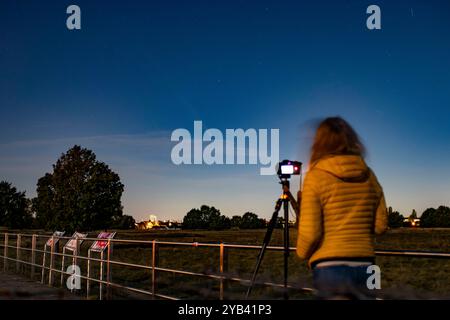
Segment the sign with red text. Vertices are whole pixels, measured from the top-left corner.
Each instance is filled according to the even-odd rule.
[[[108,239],[112,239],[115,236],[116,232],[102,232],[96,237],[99,239],[105,239],[103,240],[98,240],[93,243],[90,249],[90,250],[98,252],[102,252],[103,251],[107,248],[108,244]]]
[[[46,245],[47,246],[51,247],[53,244],[53,239],[56,241],[54,241],[55,245],[59,240],[59,236],[60,237],[64,236],[65,232],[64,231],[60,232],[61,231],[55,231],[53,234],[53,238],[52,237],[47,240]]]
[[[84,238],[86,238],[88,234],[87,233],[83,233],[75,232],[70,240],[65,244],[64,248],[67,250],[74,251],[74,252],[77,251],[78,246],[84,241]]]

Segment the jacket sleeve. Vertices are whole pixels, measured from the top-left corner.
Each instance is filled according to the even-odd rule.
[[[383,190],[376,176],[372,170],[370,168],[371,174],[375,182],[375,187],[379,193],[380,194],[380,198],[375,214],[373,226],[373,230],[376,235],[380,235],[382,234],[387,230],[388,226],[388,214],[386,206],[386,203]]]
[[[381,197],[375,215],[374,230],[376,235],[380,235],[384,233],[387,229],[388,225],[388,216],[384,194],[385,193],[381,192]]]
[[[300,210],[302,195],[302,191],[300,190],[298,190],[297,195],[297,209],[295,213],[296,215],[296,224],[295,224],[297,227],[298,228],[300,217]]]
[[[300,216],[298,228],[297,247],[297,255],[302,259],[309,259],[313,253],[322,236],[322,213],[319,193],[317,192],[318,186],[317,186],[311,170],[306,176],[303,188],[300,209]]]

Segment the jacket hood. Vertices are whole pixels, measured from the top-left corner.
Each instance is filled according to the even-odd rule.
[[[326,171],[335,176],[343,180],[353,180],[356,182],[360,181],[364,181],[368,178],[370,171],[368,167],[362,157],[357,155],[336,155],[334,156],[327,157],[318,161],[313,167],[322,170]]]

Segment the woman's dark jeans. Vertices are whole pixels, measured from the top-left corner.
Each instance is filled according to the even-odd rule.
[[[313,280],[315,289],[318,290],[318,298],[321,299],[371,299],[375,298],[375,290],[369,290],[367,287],[367,279],[371,275],[367,273],[367,266],[344,266],[330,266],[315,268],[313,270]]]

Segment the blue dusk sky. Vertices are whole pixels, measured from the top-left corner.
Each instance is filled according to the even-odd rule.
[[[340,115],[353,125],[368,148],[367,162],[375,171],[384,189],[388,205],[408,216],[414,208],[420,215],[426,208],[450,204],[450,1],[418,1],[311,1],[161,0],[141,1],[61,0],[47,1],[1,0],[0,8],[0,180],[8,180],[31,197],[36,196],[36,180],[51,170],[58,157],[75,144],[91,149],[119,175],[125,186],[123,197],[124,213],[133,215],[138,221],[153,213],[160,219],[181,219],[187,211],[203,204],[215,206],[228,216],[251,211],[268,219],[281,189],[276,176],[259,175],[260,165],[173,165],[170,155],[175,143],[170,141],[171,132],[180,127],[193,132],[194,120],[202,120],[204,128],[280,129],[280,159],[295,159],[307,163],[314,125],[322,117]],[[366,8],[372,4],[380,5],[382,29],[369,31],[366,26]],[[66,9],[71,3],[81,7],[81,30],[68,30]],[[294,192],[298,187],[298,176],[292,179]]]

